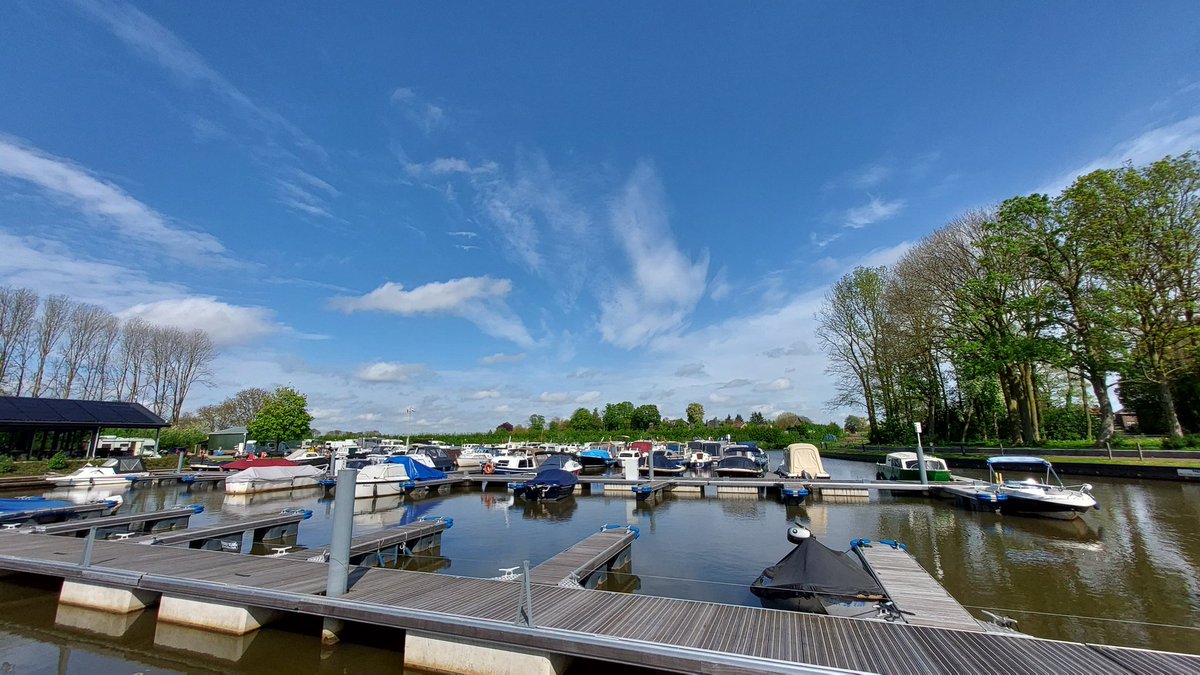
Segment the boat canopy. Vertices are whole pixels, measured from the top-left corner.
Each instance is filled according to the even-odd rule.
[[[986,460],[989,465],[1005,465],[1009,464],[1030,465],[1041,467],[1046,467],[1051,466],[1050,462],[1042,458],[1029,456],[998,456],[991,457]]]
[[[678,461],[668,458],[664,452],[660,451],[657,451],[652,454],[650,461],[655,469],[660,469],[673,470],[678,469],[680,465]]]
[[[788,591],[821,595],[863,596],[885,595],[885,591],[865,569],[862,564],[843,552],[834,551],[812,537],[800,541],[795,548],[775,565],[766,569],[754,583],[750,590],[761,597],[765,590]]]
[[[222,465],[222,469],[238,471],[258,467],[272,467],[297,466],[297,463],[286,459],[252,459],[248,458],[227,463]]]
[[[148,471],[140,457],[112,457],[105,462],[100,466],[114,469],[116,473],[138,473]]]
[[[721,459],[718,465],[718,470],[729,469],[739,469],[743,470],[761,472],[762,470],[753,460],[748,457],[740,455],[731,455]]]
[[[275,465],[269,466],[260,464],[246,469],[226,478],[226,483],[237,483],[259,481],[282,481],[305,477],[315,477],[320,475],[324,472],[316,467],[308,465]]]
[[[824,470],[819,451],[814,445],[807,443],[796,443],[788,446],[785,452],[783,463],[777,472],[787,477],[802,477],[805,473],[811,478],[829,478],[829,474]]]
[[[436,480],[446,478],[446,474],[438,470],[418,462],[411,457],[403,455],[389,457],[386,461],[388,463],[404,465],[409,479],[417,481],[426,480]]]
[[[563,487],[574,487],[577,483],[577,477],[573,474],[567,471],[555,468],[540,470],[533,480],[526,484],[531,486],[540,485],[555,485]]]

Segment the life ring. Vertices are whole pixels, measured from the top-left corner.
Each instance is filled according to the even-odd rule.
[[[494,465],[490,463],[485,463],[482,468],[484,474],[492,474],[496,471]]]

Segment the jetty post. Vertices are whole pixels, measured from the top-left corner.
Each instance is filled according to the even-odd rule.
[[[334,509],[333,528],[329,553],[326,597],[338,597],[346,593],[348,580],[350,549],[353,531],[353,516],[355,500],[355,489],[358,470],[353,468],[338,469]],[[326,617],[323,622],[322,639],[323,644],[335,644],[338,640],[338,633],[343,629],[343,622],[338,619]]]
[[[920,481],[922,485],[928,485],[928,478],[926,470],[924,454],[921,440],[922,426],[920,422],[914,422],[914,427],[917,439],[917,455],[919,470]]]

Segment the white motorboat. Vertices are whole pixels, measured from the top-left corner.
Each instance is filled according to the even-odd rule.
[[[131,482],[149,475],[139,458],[110,458],[105,463],[98,467],[90,463],[69,474],[63,475],[50,475],[46,478],[51,481],[58,487],[78,487],[127,485]]]
[[[472,469],[480,467],[485,463],[492,460],[494,456],[488,449],[478,446],[472,446],[464,445],[462,451],[458,456],[457,461],[458,468],[463,469]]]
[[[693,450],[687,456],[686,461],[689,466],[695,469],[707,468],[711,466],[713,462],[713,457],[702,450]]]
[[[411,480],[404,464],[385,462],[384,463],[368,464],[359,470],[356,478],[355,493],[355,499],[394,496],[403,493],[402,483]]]
[[[536,473],[537,467],[534,457],[526,454],[509,454],[495,457],[489,462],[482,465],[483,472],[487,474],[507,474]]]
[[[999,502],[1000,513],[1037,515],[1066,520],[1073,519],[1092,509],[1098,508],[1096,500],[1090,493],[1091,485],[1065,486],[1054,470],[1050,462],[1042,458],[1026,456],[1001,456],[988,458],[989,479],[996,492],[1005,498]]]

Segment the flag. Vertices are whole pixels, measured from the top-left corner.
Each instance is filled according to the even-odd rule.
[[[414,408],[410,407],[409,407],[405,409],[405,413],[410,415],[415,413],[416,412]]]

